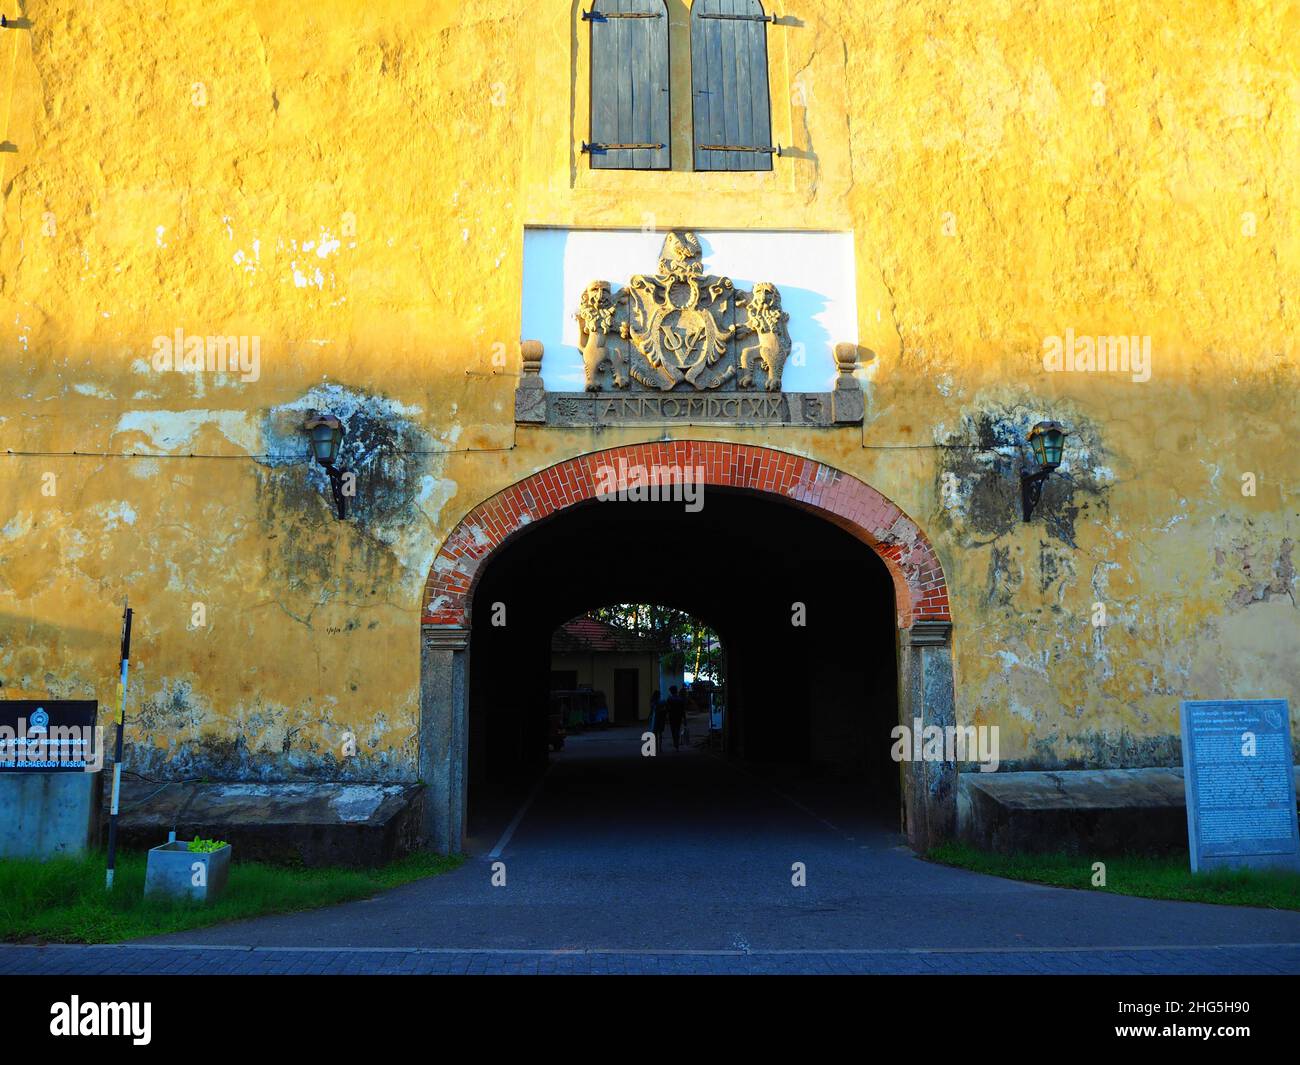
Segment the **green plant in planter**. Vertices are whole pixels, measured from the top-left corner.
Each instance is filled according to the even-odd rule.
[[[228,845],[226,842],[213,839],[209,839],[195,838],[188,843],[188,850],[192,852],[214,852]]]

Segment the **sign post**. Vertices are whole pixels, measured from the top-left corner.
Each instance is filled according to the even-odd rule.
[[[115,744],[114,765],[108,839],[108,847],[106,877],[106,890],[111,891],[113,887],[115,868],[117,825],[119,806],[121,767],[123,756],[124,719],[128,676],[131,630],[133,612],[129,606],[124,608],[120,655],[119,706],[116,718],[117,728]]]
[[[104,728],[96,724],[98,705],[94,700],[0,700],[0,859],[68,857],[85,853],[99,837],[101,788],[99,774],[105,758]]]
[[[1215,701],[1183,701],[1181,711],[1184,774],[1191,869],[1193,873],[1224,867],[1279,867],[1300,871],[1300,834],[1298,830],[1289,707],[1286,700],[1219,700]]]

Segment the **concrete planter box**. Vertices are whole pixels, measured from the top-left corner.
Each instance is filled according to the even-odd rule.
[[[189,898],[204,902],[213,901],[221,895],[227,883],[232,847],[228,844],[214,852],[192,852],[188,850],[188,841],[173,841],[150,849],[148,853],[145,887],[145,895],[178,898]],[[194,884],[197,862],[205,866],[202,886]]]

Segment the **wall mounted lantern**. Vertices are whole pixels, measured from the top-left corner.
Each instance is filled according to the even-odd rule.
[[[312,457],[326,470],[329,476],[338,517],[341,521],[346,515],[346,499],[341,485],[345,471],[339,469],[337,463],[344,434],[342,424],[339,419],[331,415],[316,414],[306,422],[304,427],[310,435]]]
[[[1052,471],[1058,468],[1062,460],[1065,437],[1070,434],[1059,422],[1045,421],[1036,424],[1029,433],[1028,441],[1033,452],[1035,464],[1034,469],[1022,468],[1021,476],[1023,520],[1029,522],[1041,496],[1042,486]]]

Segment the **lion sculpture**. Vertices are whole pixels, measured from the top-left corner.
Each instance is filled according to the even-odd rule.
[[[742,347],[739,360],[741,372],[736,384],[742,388],[754,388],[754,361],[760,362],[767,375],[766,390],[777,392],[781,391],[783,369],[791,348],[785,325],[790,316],[782,310],[779,291],[772,283],[761,282],[755,285],[752,296],[745,302],[747,319],[739,334],[754,337],[756,342]]]
[[[625,388],[628,383],[624,358],[609,343],[614,324],[616,301],[611,297],[610,284],[605,281],[592,281],[582,294],[576,319],[579,325],[579,342],[584,366],[586,391],[597,392],[601,388],[599,376],[604,369],[612,370],[614,387]]]

